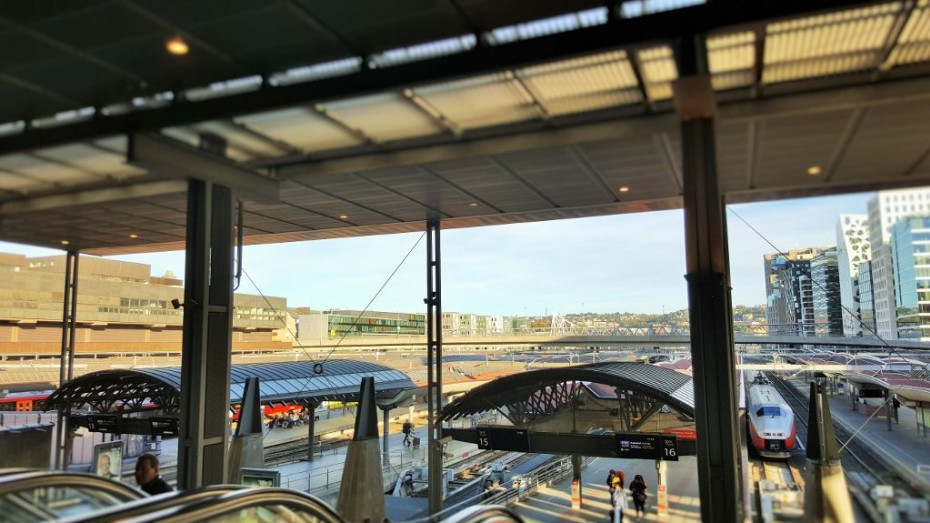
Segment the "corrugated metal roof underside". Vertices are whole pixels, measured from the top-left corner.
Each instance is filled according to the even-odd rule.
[[[265,166],[284,161],[274,174],[285,181],[279,204],[247,204],[245,230],[250,244],[419,230],[426,218],[437,214],[449,228],[674,208],[680,205],[682,178],[678,125],[671,112],[671,82],[678,78],[674,45],[657,43],[357,97],[312,101],[301,105],[162,129],[165,135],[195,145],[203,132],[226,138],[229,157],[263,175]],[[930,62],[930,7],[925,1],[894,2],[709,34],[707,46],[712,83],[722,98],[717,128],[718,167],[722,190],[730,194],[790,195],[823,188],[916,182],[930,173],[927,151],[930,104],[925,96],[909,95],[900,98],[840,104],[833,110],[821,110],[822,103],[784,109],[767,93],[804,92],[808,83],[818,88],[897,78]],[[136,198],[82,200],[85,192],[154,180],[154,175],[125,163],[126,137],[116,137],[0,157],[0,239],[52,246],[67,240],[69,247],[100,254],[182,248],[185,199],[183,191]],[[215,38],[226,38],[213,30],[228,23],[244,23],[246,10],[229,12],[229,20],[208,22],[205,10],[189,22]],[[432,22],[437,35],[455,25],[446,6],[411,17]],[[384,24],[373,18],[372,32],[350,32],[349,40],[380,39],[406,45],[402,36],[376,30]],[[63,198],[37,209],[17,204],[56,195]],[[512,141],[490,152],[482,144],[500,137]],[[236,49],[257,61],[261,50]],[[316,15],[346,23],[336,12]],[[806,175],[811,166],[820,167],[823,177]],[[259,14],[273,18],[281,14],[270,7]],[[285,23],[281,33],[303,38]],[[602,132],[572,131],[586,124]],[[312,32],[305,37],[329,41]]]

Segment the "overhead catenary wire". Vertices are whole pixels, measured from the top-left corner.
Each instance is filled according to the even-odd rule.
[[[353,329],[404,264],[425,236],[425,232],[420,235],[397,265],[368,302],[362,311],[358,314],[333,347],[314,367],[316,369],[318,364],[321,372],[316,372],[306,379],[300,388],[294,395],[298,396],[307,390],[309,385],[315,376],[320,376],[328,384],[332,384],[329,378],[323,371],[322,365],[326,362]],[[309,352],[306,347],[302,345],[285,320],[247,272],[243,269],[243,273],[265,302],[282,323],[308,359],[313,361],[313,357]],[[272,432],[273,428],[264,434],[263,438]]]
[[[852,433],[848,439],[841,446],[838,452],[842,452],[849,444],[864,428],[875,415],[883,409],[887,409],[887,405],[902,386],[888,386],[891,393]],[[791,261],[786,253],[779,248],[757,229],[732,208],[728,208],[728,211],[735,216],[766,243],[774,249],[778,255],[784,258],[790,263]],[[858,318],[859,325],[869,331],[886,348],[889,355],[896,355],[902,359],[906,359],[896,348],[891,345],[867,324]],[[827,289],[817,281],[808,272],[807,276],[811,282],[823,291],[827,291]],[[840,303],[841,308],[855,319],[858,316]]]

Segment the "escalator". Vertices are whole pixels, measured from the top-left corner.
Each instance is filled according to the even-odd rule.
[[[143,493],[129,486],[98,476],[87,474],[56,471],[25,471],[21,469],[12,471],[8,470],[0,470],[0,521],[27,523],[62,519],[112,507],[143,498]]]
[[[460,511],[448,518],[442,520],[442,523],[509,523],[514,522],[519,523],[523,522],[522,518],[508,508],[503,506],[495,505],[477,505]]]
[[[279,488],[249,488],[237,490],[215,497],[140,514],[129,520],[138,523],[150,522],[171,523],[194,523],[199,522],[228,523],[244,521],[253,522],[277,522],[282,521],[308,523],[344,523],[343,519],[323,501],[311,495],[292,490]]]

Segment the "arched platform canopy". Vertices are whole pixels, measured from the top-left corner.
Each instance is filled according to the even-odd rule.
[[[416,385],[402,372],[379,364],[349,360],[330,360],[325,362],[304,361],[234,365],[231,370],[230,387],[230,404],[241,402],[245,382],[248,378],[259,377],[261,402],[292,402],[305,404],[322,401],[357,401],[361,377],[373,376],[375,380],[377,400],[385,402],[397,402]],[[89,373],[68,382],[54,392],[47,401],[46,408],[77,409],[88,406],[100,413],[125,413],[146,410],[161,410],[171,414],[177,412],[180,394],[181,368],[152,368],[154,369],[110,370]]]
[[[625,362],[605,362],[578,366],[536,370],[502,377],[470,391],[445,407],[440,414],[440,421],[451,421],[496,410],[500,412],[516,426],[525,427],[564,411],[566,407],[577,407],[579,398],[583,391],[588,391],[594,399],[617,402],[617,414],[623,416],[625,406],[634,411],[623,429],[634,430],[665,404],[687,417],[694,418],[693,384],[691,377],[673,370],[641,363]],[[606,398],[601,387],[595,387],[594,384],[612,387],[616,394]]]
[[[930,11],[925,2],[853,3],[834,0],[784,0],[776,2],[688,2],[575,2],[570,0],[473,2],[423,1],[420,9],[396,10],[373,0],[361,1],[351,12],[306,2],[206,3],[193,15],[151,3],[90,0],[65,11],[55,3],[32,3],[29,10],[0,6],[0,19],[12,27],[8,48],[16,50],[3,72],[0,135],[0,239],[101,255],[170,250],[184,246],[187,177],[220,180],[235,186],[246,199],[243,231],[248,244],[418,231],[429,216],[440,216],[444,229],[681,208],[685,170],[672,86],[691,61],[680,42],[706,36],[706,57],[718,106],[715,125],[719,186],[729,201],[750,201],[920,184],[930,181],[928,39],[920,27]],[[190,55],[175,61],[164,54],[164,32],[168,25],[190,40]],[[197,148],[204,135],[227,142],[223,159]],[[809,46],[809,42],[849,41],[848,46]],[[261,35],[263,46],[250,45],[248,35]]]

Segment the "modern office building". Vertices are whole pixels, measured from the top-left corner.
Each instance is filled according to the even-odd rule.
[[[891,258],[890,238],[892,226],[903,218],[930,214],[930,189],[917,189],[895,190],[878,192],[868,203],[868,220],[871,249],[872,273],[872,283],[874,296],[876,332],[882,338],[894,339],[897,335],[896,300],[894,293],[894,277]]]
[[[838,254],[836,249],[828,249],[810,261],[811,271],[812,295],[815,330],[815,335],[830,336],[844,336],[842,304],[838,265]]]
[[[790,250],[786,256],[779,253],[764,255],[766,283],[766,317],[769,332],[773,334],[781,334],[805,336],[815,336],[815,324],[813,284],[811,277],[811,261],[831,247],[812,247],[808,248]]]
[[[930,284],[930,216],[904,218],[892,226],[890,245],[891,249],[896,311],[896,332],[898,338],[930,341]]]
[[[407,313],[337,309],[332,309],[299,316],[298,342],[309,344],[324,342],[328,340],[346,337],[377,336],[421,336],[426,334],[426,315],[422,313]]]
[[[853,214],[844,214],[839,216],[837,223],[837,257],[843,325],[843,335],[848,336],[862,336],[862,322],[859,298],[860,293],[858,269],[861,264],[870,260],[871,256],[867,215]]]
[[[181,280],[168,273],[161,277],[152,276],[150,265],[81,255],[78,265],[75,346],[76,353],[137,353],[180,352],[184,309],[172,306],[173,298],[183,303],[184,293]],[[32,257],[16,254],[0,254],[0,355],[58,354],[61,350],[65,256]],[[234,351],[291,348],[290,333],[294,332],[292,319],[286,312],[286,298],[235,294],[232,345]]]
[[[874,311],[875,307],[874,302],[874,295],[872,281],[872,262],[865,262],[858,266],[859,305],[861,325],[861,336],[874,336],[876,332],[875,317]]]

